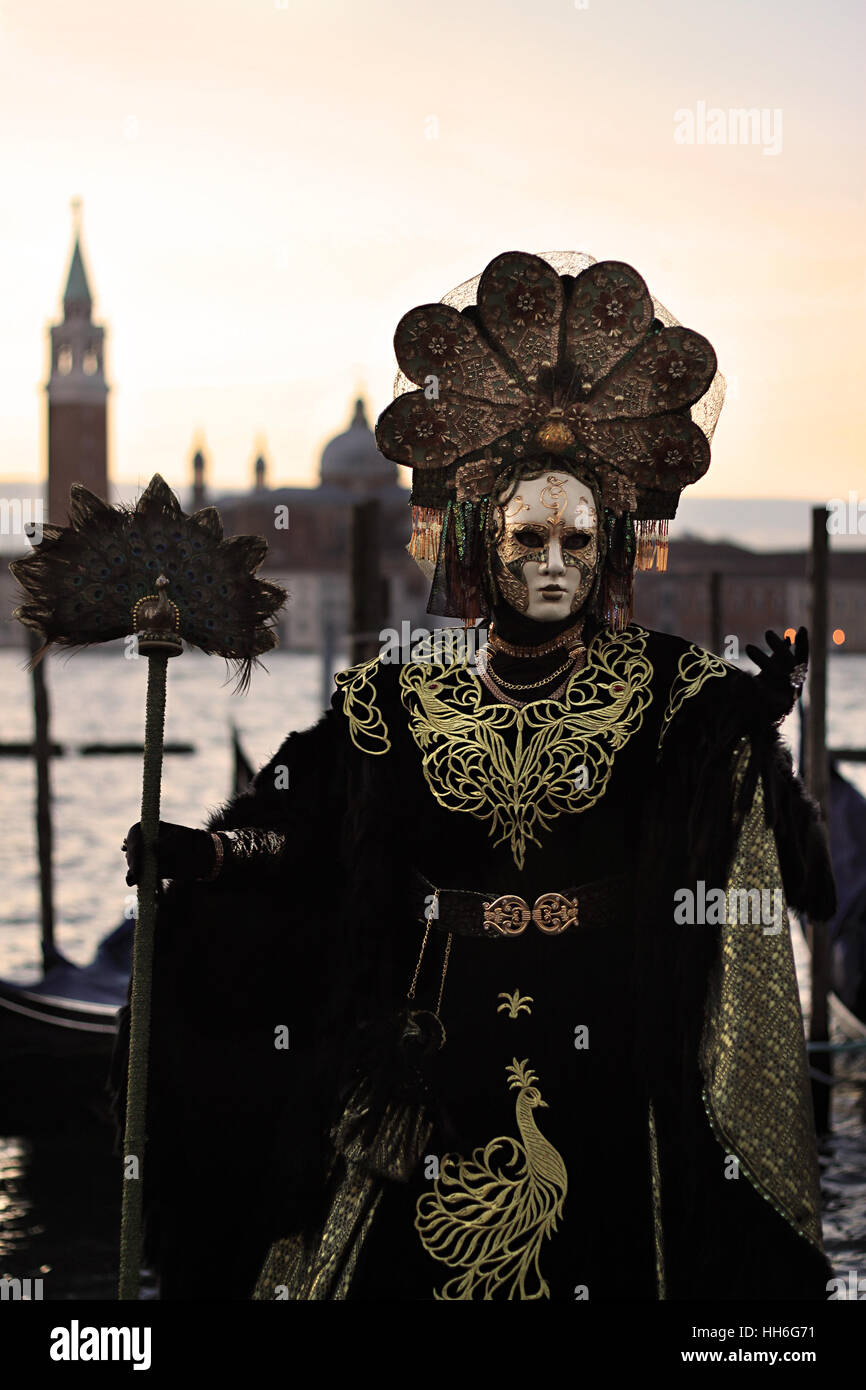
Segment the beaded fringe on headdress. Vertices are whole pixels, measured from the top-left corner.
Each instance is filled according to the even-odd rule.
[[[410,556],[416,561],[428,561],[435,564],[437,558],[442,531],[444,512],[440,508],[412,505],[412,525],[411,536],[407,549]]]
[[[636,546],[635,569],[640,571],[651,570],[654,563],[657,571],[666,571],[668,559],[668,539],[669,519],[638,519],[636,526]]]
[[[489,499],[485,497],[477,501],[449,501],[443,517],[437,563],[427,611],[438,616],[458,617],[468,624],[487,614],[488,608],[483,589],[484,566]]]
[[[633,581],[636,546],[635,524],[630,513],[619,517],[606,509],[604,515],[604,528],[607,540],[607,553],[603,565],[601,583],[598,595],[597,610],[606,626],[618,632],[623,631],[631,621],[633,606]]]

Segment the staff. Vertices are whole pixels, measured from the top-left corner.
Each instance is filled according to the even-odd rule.
[[[141,810],[142,860],[133,951],[120,1260],[119,1299],[136,1300],[139,1286],[153,942],[158,884],[156,846],[159,816],[166,692],[167,660],[182,652],[184,641],[206,652],[221,655],[235,665],[238,689],[246,690],[257,657],[277,644],[271,620],[287,597],[282,587],[254,577],[268,549],[262,537],[238,536],[224,540],[219,514],[210,506],[188,517],[160,474],[155,474],[134,508],[112,507],[78,483],[71,489],[69,526],[46,525],[33,553],[9,566],[26,596],[14,615],[43,639],[31,663],[37,665],[51,645],[77,647],[131,637],[135,654],[147,656],[148,670]]]

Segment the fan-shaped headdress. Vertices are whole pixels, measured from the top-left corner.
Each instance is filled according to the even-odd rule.
[[[411,554],[434,581],[428,612],[473,619],[486,610],[483,576],[489,499],[533,459],[558,461],[591,483],[604,515],[607,619],[618,626],[629,620],[632,568],[666,567],[667,523],[675,514],[681,489],[707,472],[710,441],[725,393],[713,348],[704,337],[684,327],[652,297],[641,276],[627,264],[564,252],[540,256],[510,251],[493,259],[481,275],[452,291],[441,303],[422,305],[403,316],[394,335],[399,368],[394,401],[377,420],[376,439],[382,454],[413,469]]]

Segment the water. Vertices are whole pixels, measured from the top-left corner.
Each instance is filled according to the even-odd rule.
[[[321,665],[319,657],[279,653],[267,658],[267,669],[257,671],[247,697],[233,696],[223,661],[191,651],[169,662],[166,741],[194,743],[197,755],[168,755],[164,764],[161,819],[196,826],[229,795],[232,772],[230,722],[237,723],[243,748],[254,767],[262,766],[290,730],[307,727],[319,717],[321,702]],[[52,761],[56,936],[59,949],[76,964],[87,964],[102,936],[122,919],[130,891],[125,884],[126,861],[119,847],[127,830],[140,817],[141,761],[137,756],[84,757],[73,751]],[[115,647],[50,658],[47,665],[52,739],[70,749],[98,741],[143,742],[146,660],[128,661]],[[32,759],[0,759],[0,877],[0,977],[27,982],[40,974],[38,931],[40,909],[34,814],[35,774]],[[19,653],[0,649],[0,741],[30,741],[33,736],[31,680]]]
[[[0,1274],[43,1279],[45,1299],[84,1299],[114,1297],[120,1178],[108,1132],[95,1127],[68,1130],[39,1138],[0,1137]],[[224,663],[191,651],[170,663],[166,739],[196,744],[196,755],[166,758],[161,818],[194,826],[229,795],[232,772],[230,722],[236,722],[247,757],[256,768],[266,761],[289,731],[310,726],[321,710],[321,665],[318,656],[274,653],[254,676],[250,694],[238,698],[224,681]],[[120,921],[130,900],[120,845],[127,828],[139,818],[140,761],[136,756],[86,758],[73,751],[53,761],[56,942],[75,963],[86,964],[103,935]],[[46,664],[54,741],[72,747],[101,740],[139,742],[143,739],[145,661],[126,661],[117,648],[52,658]],[[1,759],[0,764],[0,975],[25,983],[40,975],[39,900],[34,814],[34,770],[30,759]],[[838,1273],[854,1269],[866,1280],[866,1138],[862,1084],[844,1083],[834,1093],[834,1135],[821,1151],[827,1249]],[[830,656],[829,745],[866,747],[866,657]],[[0,740],[7,742],[32,740],[32,687],[20,652],[0,649]],[[866,764],[842,769],[866,793]],[[800,739],[796,715],[782,729],[796,751]]]

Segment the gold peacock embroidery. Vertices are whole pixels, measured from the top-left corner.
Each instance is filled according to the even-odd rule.
[[[335,679],[336,687],[343,690],[343,711],[349,723],[349,730],[352,741],[360,751],[376,756],[386,753],[391,747],[387,725],[376,703],[376,690],[372,677],[379,664],[377,657],[336,674]]]
[[[660,749],[671,722],[685,701],[697,695],[707,680],[717,677],[724,677],[732,667],[713,654],[693,644],[690,644],[678,663],[677,674],[671,684],[668,701],[662,720],[658,743]]]
[[[467,1159],[446,1154],[432,1192],[421,1195],[416,1205],[415,1225],[425,1250],[436,1260],[458,1271],[433,1297],[438,1301],[492,1300],[495,1295],[509,1299],[536,1300],[550,1297],[550,1287],[540,1272],[539,1259],[543,1242],[555,1234],[567,1191],[567,1172],[561,1155],[535,1125],[534,1110],[547,1107],[528,1062],[515,1060],[505,1069],[509,1087],[516,1090],[515,1115],[520,1140],[507,1136],[496,1138]]]
[[[585,667],[574,674],[560,701],[538,700],[519,708],[502,704],[482,704],[482,682],[465,662],[448,666],[419,662],[406,665],[400,675],[401,698],[410,715],[409,728],[422,756],[423,773],[434,798],[446,809],[466,812],[489,824],[495,845],[508,840],[516,866],[523,869],[527,844],[539,844],[538,836],[559,814],[581,812],[595,803],[607,789],[615,756],[639,728],[651,699],[652,666],[645,653],[648,631],[635,626],[621,633],[603,630],[590,643]]]

